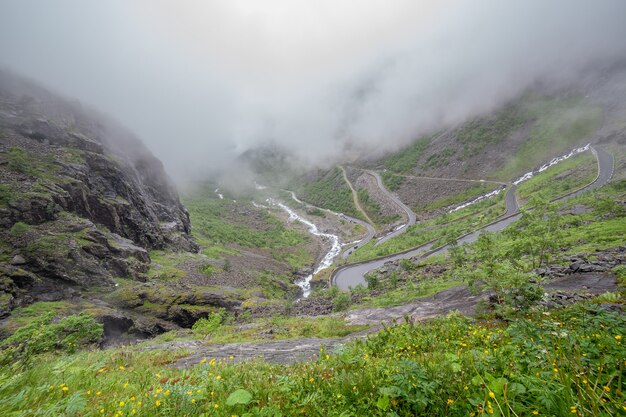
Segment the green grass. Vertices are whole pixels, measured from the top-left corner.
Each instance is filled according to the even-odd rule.
[[[389,224],[394,222],[399,219],[400,219],[400,215],[396,214],[392,215],[384,215],[381,211],[380,205],[369,195],[367,189],[363,188],[359,188],[357,191],[359,201],[361,205],[368,215],[374,222],[375,224],[380,225]]]
[[[519,185],[516,192],[520,202],[525,202],[532,196],[540,197],[548,200],[556,198],[576,189],[592,182],[597,177],[597,162],[595,157],[589,152],[585,152],[563,161],[543,172]]]
[[[344,180],[340,169],[336,167],[323,174],[323,175],[316,180],[307,182],[296,187],[296,192],[301,200],[305,201],[315,206],[326,208],[339,213],[343,213],[354,217],[361,218],[362,216],[358,211],[354,205],[352,197],[352,192]]]
[[[457,206],[465,202],[470,201],[480,196],[488,193],[500,187],[496,185],[487,183],[476,184],[456,194],[431,201],[425,204],[417,205],[413,208],[417,212],[430,212],[435,210],[452,206]]]
[[[9,184],[0,184],[0,207],[5,207],[12,201],[16,199],[17,195],[13,186]]]
[[[449,242],[464,234],[490,222],[503,214],[504,210],[502,203],[503,199],[503,192],[499,196],[486,200],[453,213],[447,213],[434,219],[418,223],[412,226],[404,233],[377,246],[373,241],[353,252],[348,259],[353,262],[384,256],[417,247],[431,241],[435,240],[435,247]]]
[[[305,317],[295,317],[275,316],[277,317],[258,319],[254,321],[254,325],[242,330],[237,325],[229,324],[222,324],[211,331],[209,336],[204,339],[206,344],[257,342],[267,341],[266,333],[271,330],[272,340],[285,340],[297,338],[315,337],[326,338],[342,337],[369,327],[363,325],[355,326],[347,325],[343,319],[338,317],[321,317],[317,318]]]
[[[185,354],[183,350],[147,350],[144,345],[103,350],[38,353],[34,350],[27,364],[17,361],[0,367],[0,408],[6,416],[37,415],[57,415],[222,416],[360,415],[497,416],[547,415],[552,416],[623,415],[626,398],[624,394],[626,316],[597,305],[606,302],[625,304],[622,286],[619,292],[605,294],[593,300],[563,309],[547,310],[539,306],[508,316],[506,322],[490,316],[475,320],[455,314],[420,323],[390,325],[366,339],[347,343],[332,350],[321,349],[318,358],[286,366],[254,361],[240,363],[208,357],[184,371],[169,365]],[[626,180],[619,180],[565,202],[560,211],[578,203],[592,209],[587,214],[559,216],[559,253],[594,253],[597,249],[622,244],[626,239],[626,210],[620,202],[626,198]],[[262,333],[269,329],[277,339],[308,337],[339,337],[363,328],[347,326],[339,316],[322,318],[280,317],[259,320],[243,329],[220,319],[206,334],[206,343],[262,341]],[[443,276],[428,282],[417,278],[393,289],[391,280],[386,284],[390,290],[375,298],[366,295],[365,302],[372,306],[393,305],[399,298],[430,294],[459,283]],[[497,252],[509,253],[524,236],[524,230],[493,233]],[[31,316],[52,309],[41,305],[25,311]],[[514,255],[521,266],[527,266],[527,254]],[[420,272],[416,265],[403,265],[409,274]],[[67,336],[67,321],[60,320],[63,336]],[[448,263],[448,258],[439,257],[429,263]],[[622,282],[626,273],[620,268],[615,269]],[[521,220],[514,227],[525,229]],[[36,343],[48,340],[36,337]],[[76,336],[85,333],[77,328]]]
[[[418,140],[410,145],[382,160],[382,164],[389,170],[395,173],[405,174],[413,170],[417,165],[417,163],[427,149],[433,137],[434,136],[428,136]]]
[[[392,289],[383,292],[375,296],[367,295],[357,304],[352,305],[352,309],[369,308],[379,308],[397,306],[408,303],[420,298],[429,297],[445,290],[462,284],[462,281],[457,280],[446,277],[442,277],[435,279],[410,281]]]
[[[547,156],[556,156],[566,152],[590,139],[593,134],[601,127],[603,115],[600,107],[581,97],[557,98],[544,98],[530,97],[524,105],[528,118],[535,121],[528,134],[527,138],[516,151],[514,156],[504,167],[493,174],[492,178],[511,179],[540,165]]]
[[[440,167],[447,164],[451,156],[455,155],[455,150],[449,147],[447,147],[442,150],[436,153],[430,155],[422,165],[422,169],[428,169]]]
[[[182,355],[183,351],[148,351],[138,348],[122,348],[65,355],[45,354],[27,368],[0,369],[0,407],[7,416],[28,415],[82,415],[197,416],[206,415],[219,416],[366,415],[377,416],[400,415],[477,416],[500,415],[546,415],[559,416],[582,415],[618,415],[623,412],[622,380],[624,369],[622,340],[626,332],[626,317],[599,309],[590,304],[544,314],[538,312],[511,322],[475,321],[455,315],[418,324],[405,324],[386,328],[365,341],[351,343],[334,352],[322,350],[319,359],[286,366],[268,364],[256,361],[238,364],[209,357],[190,369],[182,370],[167,365]],[[238,405],[231,397],[236,390],[246,390],[244,398]],[[317,332],[303,321],[299,333]]]
[[[403,185],[405,181],[405,177],[397,175],[390,171],[385,171],[380,173],[381,178],[386,188],[392,191],[398,190]]]
[[[8,162],[8,168],[13,171],[29,176],[52,181],[58,181],[57,175],[60,169],[59,165],[55,163],[55,156],[51,154],[42,157],[32,154],[21,148],[15,147],[10,147],[6,153],[6,157]]]
[[[67,301],[41,301],[22,307],[18,307],[11,311],[10,321],[6,321],[4,326],[5,330],[11,333],[19,327],[25,326],[48,313],[53,313],[54,315],[61,316],[65,315],[71,311],[75,306]]]
[[[193,227],[193,235],[201,246],[202,253],[211,258],[220,258],[224,255],[237,254],[239,248],[252,248],[265,251],[275,259],[288,263],[291,268],[298,269],[313,263],[312,257],[305,249],[311,241],[311,237],[304,231],[286,228],[281,220],[265,211],[253,207],[250,201],[245,199],[238,199],[236,204],[248,211],[236,211],[232,209],[230,201],[226,199],[220,200],[213,192],[213,186],[209,184],[199,188],[187,194],[183,200],[190,213],[190,217]],[[251,223],[253,217],[257,223]]]
[[[520,103],[516,101],[491,115],[492,116],[477,118],[465,124],[455,132],[458,142],[463,146],[465,158],[477,155],[481,150],[488,146],[493,145],[507,138],[523,125],[525,117],[524,112],[521,108]]]

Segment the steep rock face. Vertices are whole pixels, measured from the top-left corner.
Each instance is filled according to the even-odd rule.
[[[150,261],[148,249],[162,249],[196,251],[197,247],[191,238],[189,216],[161,164],[136,137],[112,123],[21,79],[0,71],[0,317],[7,315],[12,308],[35,301],[66,299],[92,287],[113,288],[115,277],[143,280]]]

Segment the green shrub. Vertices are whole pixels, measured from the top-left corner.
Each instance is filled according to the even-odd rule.
[[[619,265],[615,267],[612,270],[616,275],[618,283],[622,286],[626,285],[626,265]]]
[[[204,336],[210,335],[220,328],[225,321],[226,317],[226,313],[225,309],[221,309],[211,314],[210,313],[208,317],[199,319],[194,323],[192,327],[192,331],[196,334]]]
[[[211,276],[215,271],[216,270],[215,266],[214,266],[210,264],[206,264],[204,265],[203,265],[199,268],[201,273],[207,276]]]
[[[380,281],[378,276],[376,272],[371,272],[364,275],[367,285],[367,287],[370,291],[375,289],[379,287]]]
[[[5,205],[9,203],[14,197],[14,193],[12,189],[8,185],[2,184],[0,184],[0,205]]]
[[[43,316],[20,328],[12,335],[3,341],[0,345],[0,364],[6,364],[17,361],[28,362],[33,355],[56,350],[61,350],[71,353],[75,352],[78,347],[99,343],[103,334],[103,325],[96,322],[94,318],[86,314],[73,315],[63,318],[57,322],[53,322],[54,317],[53,313],[48,313]]]
[[[345,292],[340,292],[332,299],[333,305],[333,310],[336,311],[341,311],[345,310],[350,306],[351,302],[351,297],[349,293]]]
[[[10,230],[11,235],[15,237],[20,237],[22,236],[29,231],[30,227],[29,225],[22,222],[16,222],[12,227]]]
[[[28,175],[34,175],[35,171],[34,170],[32,159],[27,152],[20,148],[13,147],[8,150],[7,154],[8,164],[10,169],[17,172]]]

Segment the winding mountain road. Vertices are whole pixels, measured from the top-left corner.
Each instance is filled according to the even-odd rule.
[[[379,174],[373,171],[365,171],[370,175],[374,177],[380,190],[396,205],[402,210],[404,211],[408,219],[406,224],[381,238],[376,243],[376,246],[398,235],[403,233],[407,230],[409,226],[415,224],[416,220],[416,214],[406,205],[393,193],[386,188]]]
[[[451,245],[434,248],[432,242],[424,245],[391,255],[380,258],[342,266],[334,271],[331,276],[331,283],[335,285],[342,290],[347,290],[360,284],[366,285],[365,274],[383,266],[386,262],[417,257],[425,259],[431,256],[447,252]],[[515,196],[515,187],[511,186],[507,192],[506,199],[507,212],[497,220],[485,226],[458,238],[456,244],[475,242],[483,231],[494,232],[503,229],[521,217]],[[594,182],[554,200],[559,201],[578,195],[583,192],[600,187],[610,181],[613,173],[614,165],[613,156],[602,149],[592,147],[591,149],[598,161],[598,174]]]
[[[490,294],[473,295],[465,286],[458,286],[441,292],[431,297],[415,300],[407,304],[395,307],[352,310],[342,315],[350,325],[373,325],[368,329],[340,338],[308,338],[270,341],[257,343],[235,343],[207,345],[205,340],[177,341],[163,343],[144,347],[148,350],[155,349],[176,351],[184,349],[189,351],[189,355],[176,361],[172,366],[184,368],[196,365],[207,358],[213,358],[217,360],[238,362],[255,359],[260,359],[274,363],[286,364],[315,358],[319,355],[320,347],[325,346],[328,351],[333,351],[336,347],[352,340],[362,338],[381,329],[381,323],[390,323],[408,317],[415,322],[446,314],[451,311],[457,310],[464,314],[472,315],[478,302]],[[545,285],[547,289],[559,291],[584,290],[592,294],[600,294],[607,291],[614,291],[617,287],[614,277],[603,273],[575,273]],[[347,266],[336,271],[333,277],[340,288],[346,289],[337,279],[337,272],[349,270],[354,277],[356,270],[363,279],[363,274],[390,260],[405,257],[411,257],[418,253],[422,253],[424,257],[445,251],[447,246],[431,250],[430,244],[380,259]],[[591,149],[598,161],[598,174],[595,180],[586,186],[560,197],[554,201],[563,200],[592,189],[600,187],[610,181],[614,167],[613,157],[602,149]],[[475,240],[482,230],[496,231],[502,229],[520,217],[515,196],[515,187],[511,185],[506,194],[507,211],[500,219],[485,227],[462,237],[457,241],[462,242]]]

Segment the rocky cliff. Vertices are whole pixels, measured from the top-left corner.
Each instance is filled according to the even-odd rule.
[[[27,81],[0,71],[0,318],[8,315],[16,307],[42,300],[50,301],[70,298],[97,288],[115,288],[114,278],[126,278],[143,281],[150,261],[148,251],[155,248],[190,251],[196,251],[197,247],[191,238],[189,217],[161,163],[134,135],[75,103],[62,99]]]

